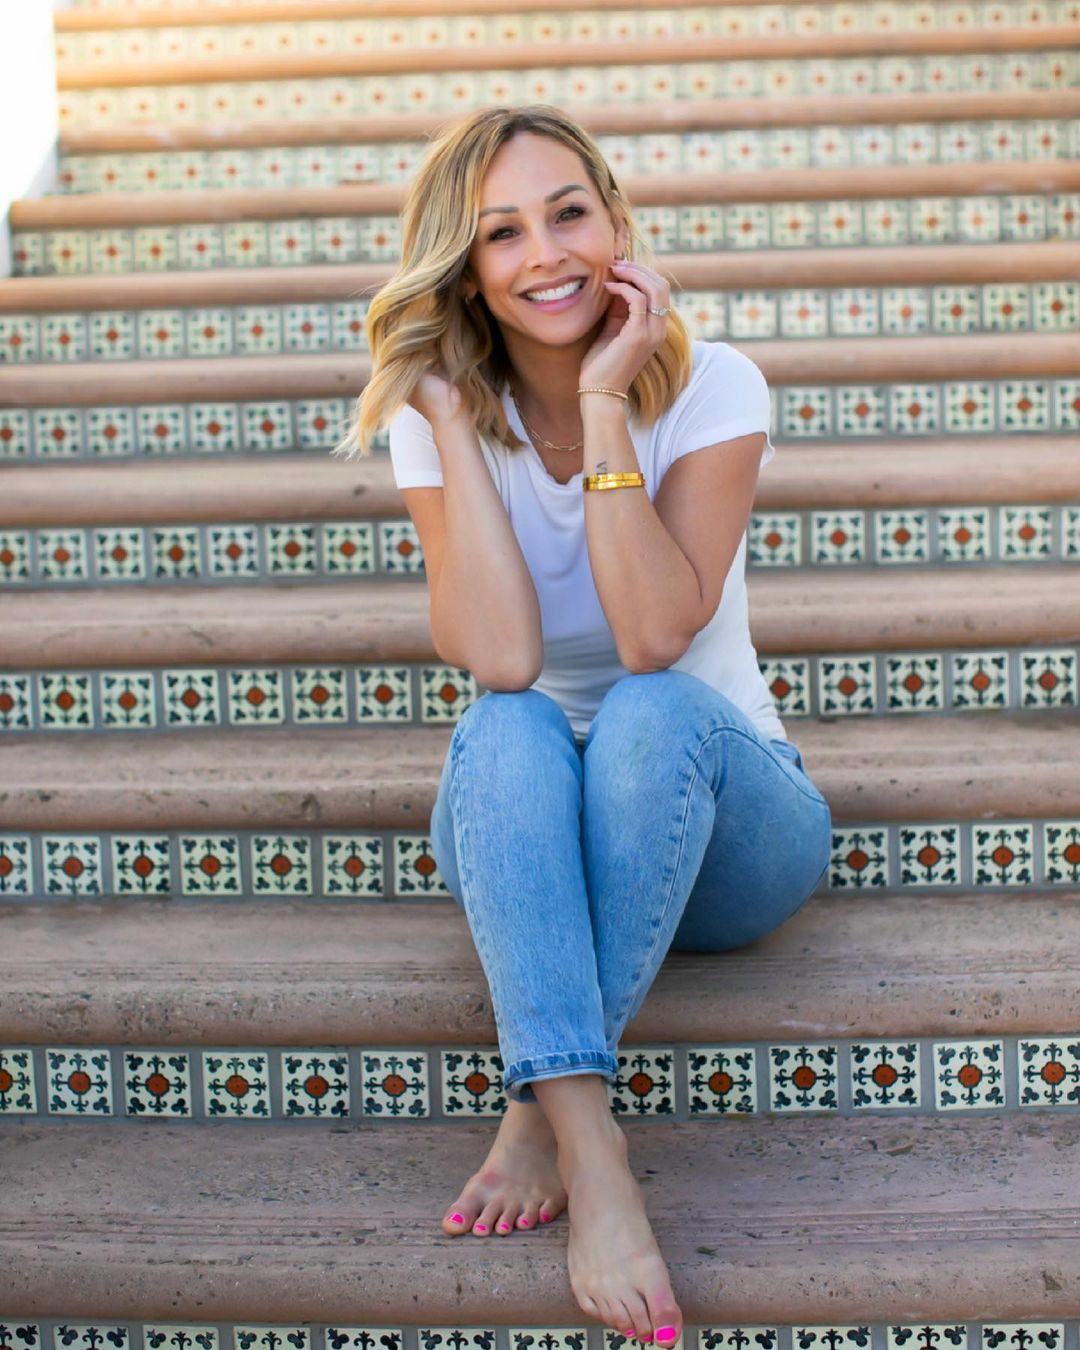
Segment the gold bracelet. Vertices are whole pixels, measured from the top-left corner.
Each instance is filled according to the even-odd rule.
[[[645,486],[645,475],[639,471],[633,472],[600,473],[585,476],[582,481],[583,490],[609,490],[614,488]]]
[[[593,392],[607,393],[628,401],[628,394],[624,393],[620,391],[603,387],[584,387],[577,390],[578,394]]]

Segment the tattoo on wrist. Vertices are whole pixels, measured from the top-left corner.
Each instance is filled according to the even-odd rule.
[[[595,472],[599,473],[603,473],[607,471],[606,461],[600,461]]]

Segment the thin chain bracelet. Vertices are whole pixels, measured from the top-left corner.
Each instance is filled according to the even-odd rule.
[[[584,387],[577,390],[578,394],[593,392],[597,392],[610,394],[624,400],[628,400],[628,394],[622,392],[617,390],[601,387]]]

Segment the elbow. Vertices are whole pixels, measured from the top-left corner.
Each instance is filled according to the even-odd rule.
[[[494,692],[520,692],[530,688],[534,684],[540,673],[539,668],[534,671],[512,670],[506,671],[494,670],[488,671],[482,668],[470,671],[479,686]]]
[[[670,639],[666,644],[658,643],[647,649],[642,649],[629,653],[620,652],[620,660],[627,670],[634,674],[654,672],[670,668],[682,657],[693,639],[680,636]]]

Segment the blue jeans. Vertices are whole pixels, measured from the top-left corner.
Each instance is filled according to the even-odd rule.
[[[804,772],[798,750],[788,740],[768,740],[736,705],[698,677],[670,669],[624,676],[608,690],[581,745],[560,705],[539,690],[488,691],[464,710],[455,727],[442,772],[430,830],[435,861],[451,894],[462,905],[490,988],[509,1099],[535,1101],[531,1080],[584,1073],[615,1079],[620,1033],[641,1005],[668,950],[719,952],[754,942],[793,915],[814,892],[830,861],[830,808]]]

